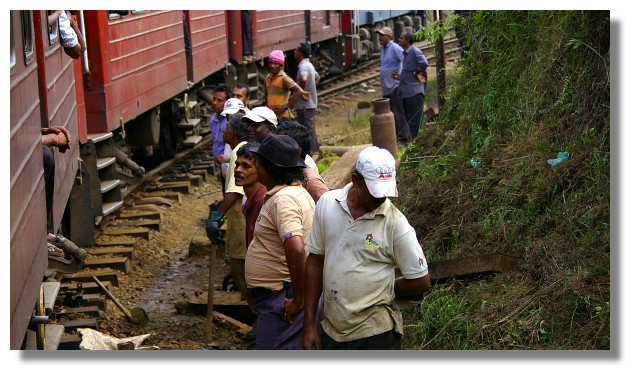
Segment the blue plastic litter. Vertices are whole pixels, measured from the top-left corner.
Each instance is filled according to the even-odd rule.
[[[550,159],[546,162],[552,166],[553,166],[557,165],[567,160],[571,157],[570,153],[565,151],[566,152],[559,152],[556,159]]]

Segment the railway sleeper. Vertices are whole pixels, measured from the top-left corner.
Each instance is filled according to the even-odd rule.
[[[76,292],[81,291],[91,294],[104,294],[103,290],[94,282],[74,282],[70,282],[62,283],[60,288],[61,292],[72,291]],[[101,283],[109,290],[111,289],[111,281],[105,281]]]
[[[181,200],[181,194],[177,192],[162,191],[158,191],[150,192],[145,191],[141,193],[142,198],[143,197],[161,197],[172,200],[173,201],[180,202]]]
[[[85,318],[83,319],[76,319],[74,320],[61,322],[62,327],[63,325],[65,333],[71,333],[76,332],[78,328],[90,328],[98,331],[98,323],[96,318]]]
[[[58,320],[66,318],[70,316],[74,316],[78,314],[84,314],[94,318],[101,318],[102,314],[101,310],[96,306],[81,306],[79,307],[65,307],[60,309],[60,311],[54,313],[55,320]]]
[[[150,228],[136,227],[117,227],[112,225],[102,230],[102,234],[108,236],[116,237],[125,236],[142,238],[146,240],[150,240],[152,236]]]
[[[85,268],[90,269],[110,268],[112,269],[119,270],[126,274],[130,274],[130,263],[129,258],[125,257],[90,257],[86,263]]]
[[[93,276],[97,276],[102,283],[106,281],[110,282],[112,286],[116,287],[120,286],[118,273],[114,270],[102,269],[95,270],[86,270],[73,274],[67,274],[62,276],[61,281],[64,282],[72,282],[72,281],[85,283],[93,281]]]
[[[116,223],[112,224],[113,226],[120,227],[145,227],[149,229],[160,231],[161,225],[161,220],[154,220],[140,219],[142,220],[127,221],[123,221]]]

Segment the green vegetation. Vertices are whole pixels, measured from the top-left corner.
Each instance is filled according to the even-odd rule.
[[[469,49],[450,82],[445,105],[435,124],[427,126],[400,158],[400,198],[394,200],[416,229],[429,261],[502,251],[520,258],[520,271],[434,286],[415,311],[406,311],[406,347],[412,349],[610,349],[610,26],[609,11],[478,11],[452,21],[465,32]],[[546,162],[565,150],[572,158],[554,166]]]

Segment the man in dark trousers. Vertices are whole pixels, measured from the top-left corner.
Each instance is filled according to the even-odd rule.
[[[425,93],[425,85],[426,69],[428,65],[428,61],[420,49],[414,46],[415,38],[413,34],[409,32],[403,32],[398,41],[404,52],[404,58],[401,73],[394,76],[399,79],[399,94],[402,99],[404,113],[408,123],[411,139],[415,138],[418,134],[422,119]]]
[[[245,267],[246,281],[253,307],[258,313],[256,324],[256,349],[301,349],[304,295],[304,266],[306,258],[305,243],[311,228],[315,206],[313,200],[302,184],[305,165],[300,156],[300,147],[290,136],[270,134],[263,141],[257,149],[252,151],[256,156],[256,165],[258,180],[268,189],[254,229],[254,237],[248,248]]]
[[[401,72],[403,57],[403,48],[393,41],[393,31],[387,26],[375,31],[379,34],[380,50],[380,79],[382,91],[382,97],[390,100],[390,107],[395,119],[396,138],[401,145],[407,145],[410,137],[410,131],[404,113],[403,104],[398,90],[399,82],[395,75]]]
[[[297,101],[294,105],[296,111],[298,123],[306,126],[312,136],[311,147],[305,151],[309,154],[320,151],[315,126],[315,116],[318,100],[317,91],[316,87],[319,82],[320,78],[309,58],[312,51],[310,43],[301,43],[294,52],[294,57],[298,65],[298,70],[296,80],[298,84],[307,94]]]
[[[372,145],[360,153],[351,182],[343,188],[325,193],[318,202],[310,235],[305,248],[309,253],[305,268],[305,305],[303,345],[304,349],[382,349],[401,349],[401,337],[403,333],[402,315],[395,302],[395,296],[420,295],[431,287],[426,260],[413,228],[402,213],[396,208],[388,198],[397,196],[395,173],[395,160],[387,150]],[[323,291],[324,307],[321,323],[324,333],[320,333],[316,321],[316,311],[319,297]],[[403,277],[395,278],[395,268],[399,268]]]

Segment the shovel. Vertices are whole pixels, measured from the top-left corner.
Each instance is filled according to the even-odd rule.
[[[144,326],[149,320],[149,319],[144,309],[137,307],[135,307],[129,311],[122,305],[98,279],[96,276],[92,276],[94,280],[98,285],[115,304],[124,314],[130,322],[135,323],[133,324]]]

